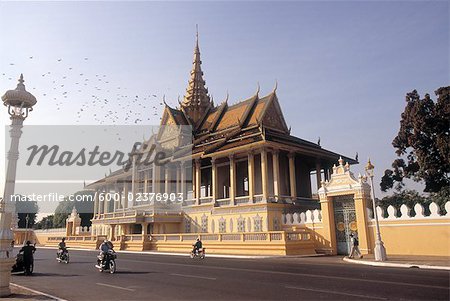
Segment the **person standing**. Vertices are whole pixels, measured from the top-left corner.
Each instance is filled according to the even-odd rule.
[[[351,233],[350,235],[351,241],[351,248],[349,256],[349,258],[354,258],[354,257],[356,253],[359,259],[363,258],[363,257],[359,249],[359,242],[355,234]]]
[[[25,274],[27,275],[31,275],[32,273],[31,267],[33,264],[34,259],[33,257],[36,250],[35,246],[31,245],[31,241],[27,241],[25,246],[23,246],[19,252],[19,253],[23,253],[23,258],[25,270]]]

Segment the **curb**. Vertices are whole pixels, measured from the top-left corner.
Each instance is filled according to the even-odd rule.
[[[11,282],[10,285],[23,290],[28,291],[34,294],[47,297],[54,300],[61,301],[68,301],[68,300],[57,297],[46,293],[29,288],[21,285],[16,284]]]
[[[116,253],[133,254],[155,255],[178,256],[184,257],[188,257],[191,255],[188,253],[172,253],[166,252],[144,251],[135,251],[117,250]],[[255,259],[272,258],[276,258],[281,256],[264,256],[253,255],[255,256],[249,255],[227,255],[215,254],[207,253],[207,257],[216,258],[224,258],[247,259]],[[68,247],[69,250],[84,251],[97,251],[97,249],[92,249],[76,248]],[[43,246],[38,246],[35,248],[42,249],[52,249],[56,250],[57,248],[53,247]],[[315,255],[306,255],[303,257],[311,257]]]
[[[442,266],[424,265],[409,263],[404,264],[400,263],[379,262],[373,261],[363,260],[359,260],[351,259],[345,256],[342,260],[350,263],[366,265],[375,266],[389,267],[408,268],[416,268],[427,269],[442,270],[446,270],[450,271],[450,267],[448,266]]]

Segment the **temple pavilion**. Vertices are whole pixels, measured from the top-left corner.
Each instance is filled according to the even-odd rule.
[[[261,96],[258,91],[247,99],[231,104],[228,98],[218,105],[214,104],[205,85],[201,64],[199,44],[197,36],[189,82],[183,99],[175,109],[165,104],[159,132],[151,136],[134,154],[143,154],[149,151],[151,145],[156,145],[170,154],[167,164],[162,166],[133,164],[132,168],[115,171],[88,186],[97,192],[92,223],[92,235],[104,235],[113,240],[136,236],[138,241],[146,241],[159,234],[182,233],[236,233],[282,231],[282,215],[291,212],[320,208],[316,190],[329,178],[334,164],[341,157],[350,164],[356,164],[355,160],[322,148],[319,143],[313,143],[291,135],[282,111],[275,87],[269,95]],[[182,203],[166,205],[153,201],[139,202],[129,196],[148,192],[155,193],[182,193]],[[115,193],[121,195],[121,199],[109,200],[98,197],[102,194]]]

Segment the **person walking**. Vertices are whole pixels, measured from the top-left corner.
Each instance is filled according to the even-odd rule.
[[[350,235],[351,241],[351,248],[350,253],[348,258],[354,258],[354,257],[356,253],[359,259],[363,258],[363,257],[359,249],[359,242],[355,234],[351,233]]]

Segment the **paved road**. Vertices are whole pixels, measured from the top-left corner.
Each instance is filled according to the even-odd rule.
[[[396,300],[400,299],[429,300],[449,300],[449,289],[450,273],[446,271],[374,267],[345,263],[338,257],[290,258],[243,259],[217,258],[207,258],[202,261],[179,256],[118,253],[118,270],[116,274],[100,273],[94,268],[96,252],[70,250],[71,264],[57,264],[54,254],[56,250],[38,249],[35,259],[35,275],[30,277],[15,275],[11,282],[69,300],[213,300],[357,300]]]

